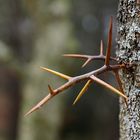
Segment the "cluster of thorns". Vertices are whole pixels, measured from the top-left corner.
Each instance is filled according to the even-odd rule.
[[[48,90],[49,88],[50,93],[45,97],[36,105],[24,115],[28,115],[37,110],[50,100],[53,97],[63,91],[82,81],[87,81],[85,85],[80,92],[73,103],[74,105],[78,101],[88,88],[92,82],[96,82],[105,87],[109,89],[115,93],[123,97],[125,102],[127,101],[127,98],[123,91],[123,90],[120,78],[119,77],[118,71],[121,69],[125,68],[125,65],[123,64],[110,64],[110,60],[117,62],[116,58],[111,57],[112,38],[112,18],[111,16],[109,26],[108,39],[107,46],[106,55],[103,54],[103,43],[101,39],[100,50],[100,51],[99,55],[91,56],[93,55],[89,55],[71,54],[66,54],[63,56],[69,57],[85,59],[86,60],[82,67],[86,66],[87,64],[93,60],[102,60],[104,61],[104,65],[100,68],[79,76],[71,77],[69,76],[58,72],[44,67],[41,67],[41,69],[45,70],[63,78],[67,80],[67,82],[58,88],[54,90],[54,88],[53,90],[49,84],[48,86]],[[110,71],[114,73],[118,84],[119,86],[119,90],[115,88],[109,84],[98,78],[98,75],[102,74],[109,71]]]

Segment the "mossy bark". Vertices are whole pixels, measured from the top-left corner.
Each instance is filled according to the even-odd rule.
[[[118,31],[117,42],[117,51],[116,53],[118,58],[118,62],[126,64],[126,66],[132,66],[120,71],[120,75],[122,82],[122,84],[124,91],[128,98],[128,106],[126,107],[125,103],[120,98],[120,117],[119,115],[120,123],[120,140],[139,140],[140,138],[140,1],[138,0],[120,0],[119,3],[117,19],[118,21],[118,28],[117,33]]]

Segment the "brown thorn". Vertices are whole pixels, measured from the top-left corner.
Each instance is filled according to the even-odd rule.
[[[118,70],[116,70],[114,71],[115,75],[117,81],[121,92],[125,95],[124,91],[122,87],[122,85],[118,72]],[[127,105],[127,100],[125,98],[124,102],[125,100],[126,107]]]
[[[126,95],[125,95],[115,88],[102,80],[98,78],[93,75],[89,77],[91,77],[91,79],[92,79],[96,82],[104,86],[112,91],[125,98],[126,99],[127,99]]]
[[[72,58],[81,58],[81,59],[86,59],[86,61],[91,61],[91,60],[105,60],[106,59],[106,56],[103,55],[100,55],[100,54],[95,56],[93,55],[93,56],[92,55],[80,55],[80,54],[64,54],[63,56],[66,56],[66,57],[72,57]],[[117,61],[116,58],[110,57],[110,60],[114,60],[114,61]],[[84,67],[86,64],[83,64],[83,66],[82,67]],[[103,52],[101,50],[103,50],[101,49],[100,52]],[[87,63],[87,62],[84,62]],[[102,47],[101,47],[102,48]],[[90,60],[89,60],[90,59]]]
[[[62,56],[69,57],[78,58],[87,59],[87,56],[86,55],[76,54],[65,54]]]
[[[60,77],[65,79],[68,80],[72,77],[69,76],[56,71],[43,67],[39,67],[42,69],[52,73],[58,76],[60,76]]]
[[[111,16],[109,26],[108,38],[107,49],[106,54],[105,65],[107,65],[108,67],[109,64],[111,52],[112,42],[112,27],[113,25],[112,24],[113,20]]]
[[[87,59],[86,61],[82,66],[82,68],[86,66],[91,60],[92,59]]]
[[[118,70],[116,70],[114,71],[116,79],[118,83],[120,89],[123,94],[125,94],[123,90],[121,81],[119,77]]]
[[[52,96],[53,94],[54,96],[54,92],[50,85],[48,85],[48,88]]]
[[[100,48],[100,56],[103,56],[103,41],[101,39]]]
[[[43,98],[40,102],[27,112],[24,116],[27,116],[33,112],[37,110],[47,102],[49,101],[47,100],[49,100],[54,96],[52,94],[48,94],[45,98]]]
[[[73,103],[74,106],[77,102],[82,96],[88,88],[92,81],[93,80],[88,80],[87,82],[80,92],[76,98]]]

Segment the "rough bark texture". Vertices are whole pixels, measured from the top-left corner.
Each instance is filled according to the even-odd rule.
[[[121,71],[120,70],[120,75],[122,82],[123,88],[125,93],[128,97],[128,107],[126,107],[126,106],[122,100],[120,100],[120,140],[140,140],[140,1],[138,0],[120,0],[119,3],[118,13],[117,17],[118,23],[118,31],[117,44],[118,42],[117,49],[117,56],[120,63],[124,63],[129,65],[132,64],[132,68],[127,68]]]

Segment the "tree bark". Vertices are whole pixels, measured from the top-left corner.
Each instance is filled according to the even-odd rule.
[[[119,62],[122,63],[126,64],[126,66],[132,66],[120,71],[120,75],[122,82],[122,84],[124,91],[128,98],[128,106],[126,107],[125,103],[120,98],[120,117],[119,115],[120,123],[120,140],[139,140],[140,138],[140,1],[138,0],[120,0],[119,3],[117,18],[118,22],[118,28],[117,33],[118,31],[117,42],[117,52],[116,52]]]

